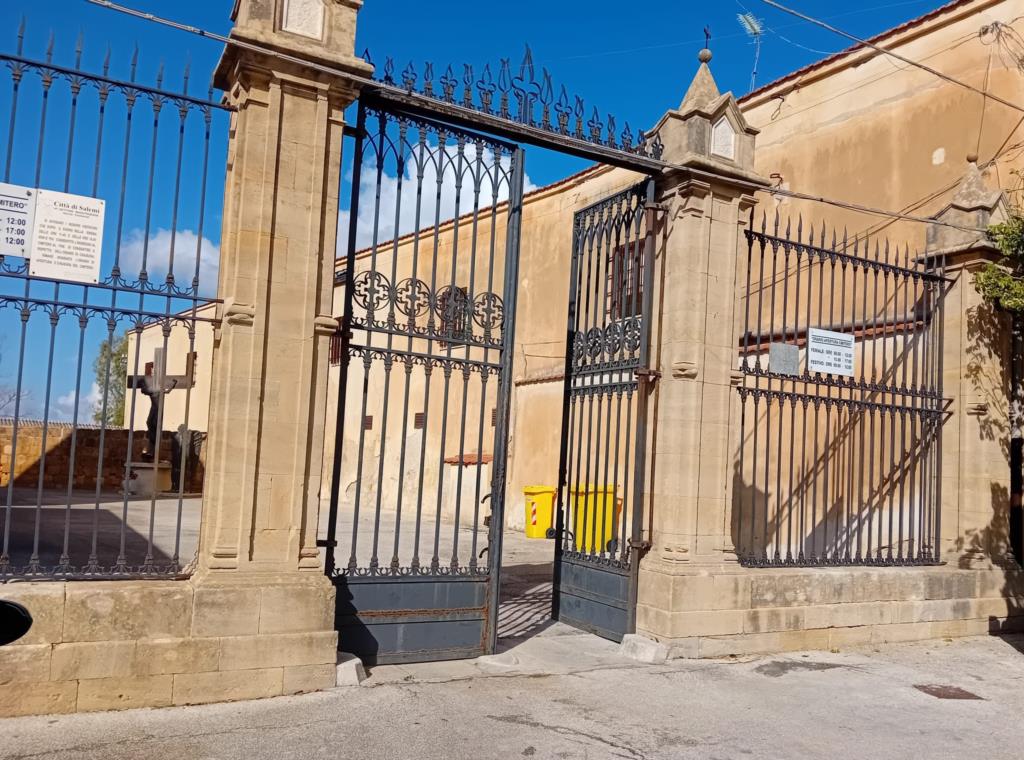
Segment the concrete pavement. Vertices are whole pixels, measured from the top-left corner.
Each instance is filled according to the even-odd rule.
[[[1024,734],[1024,637],[982,638],[907,644],[830,653],[801,653],[725,661],[671,661],[663,665],[645,665],[619,657],[615,645],[554,623],[529,638],[507,640],[503,653],[476,661],[377,667],[362,686],[265,701],[183,708],[0,720],[0,756],[14,760],[147,757],[167,760],[357,758],[665,758],[837,758],[848,757],[1011,758],[1019,756]]]

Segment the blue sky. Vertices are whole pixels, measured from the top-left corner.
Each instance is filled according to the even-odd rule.
[[[678,105],[695,70],[705,25],[712,29],[713,71],[721,89],[741,95],[749,89],[754,49],[735,18],[738,12],[752,11],[766,24],[758,75],[762,84],[847,46],[846,41],[753,0],[705,2],[655,0],[641,4],[534,0],[511,3],[462,2],[430,3],[419,0],[367,0],[359,18],[357,50],[369,49],[375,64],[393,55],[399,72],[407,61],[433,61],[438,77],[446,64],[494,65],[507,56],[516,67],[528,42],[533,48],[535,66],[549,68],[557,89],[561,83],[592,106],[637,130],[651,126],[666,109]],[[42,59],[52,30],[56,63],[73,63],[76,38],[84,33],[83,68],[99,72],[109,45],[112,75],[126,77],[135,43],[139,45],[139,82],[151,83],[159,66],[164,65],[166,89],[180,90],[186,62],[191,68],[190,94],[205,95],[221,45],[91,5],[84,0],[0,0],[0,50],[14,53],[19,19],[26,18],[25,55]],[[156,163],[157,186],[147,239],[144,196],[148,167],[145,139],[135,147],[121,232],[122,256],[136,261],[146,239],[153,250],[166,255],[173,226],[180,264],[182,247],[215,259],[218,244],[226,134],[221,114],[215,120],[205,226],[200,240],[198,225],[199,122],[191,120],[177,223],[172,223],[175,125],[162,126]],[[938,0],[864,0],[859,6],[812,0],[789,0],[793,6],[858,35],[871,35],[938,7]],[[77,382],[78,323],[62,322],[58,330],[49,406],[51,417],[68,417],[77,384],[84,399],[90,391],[92,358],[105,331],[95,319],[86,332],[82,382]],[[224,34],[229,31],[232,0],[122,0],[138,9]],[[49,326],[44,318],[32,317],[24,384],[31,392],[21,413],[41,417],[45,409]],[[116,251],[120,157],[112,135],[101,167],[98,195],[107,200],[103,275],[108,274]],[[68,108],[55,104],[49,116],[44,164],[40,186],[63,190]],[[92,193],[96,108],[83,108],[75,129],[83,148],[74,150],[69,191],[88,195]],[[24,106],[20,112],[11,182],[34,185],[38,107]],[[581,160],[529,148],[526,169],[532,183],[546,184],[586,166]],[[0,388],[15,384],[19,327],[12,309],[0,308]],[[0,74],[0,155],[5,157],[11,96],[10,76]],[[0,294],[22,286],[0,277]],[[64,288],[64,298],[77,298],[80,291]]]

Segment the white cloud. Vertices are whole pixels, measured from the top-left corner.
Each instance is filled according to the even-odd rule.
[[[204,236],[200,247],[197,234],[193,230],[181,229],[172,235],[172,230],[159,229],[149,237],[148,244],[143,229],[134,229],[129,231],[121,247],[119,263],[122,275],[127,280],[137,280],[145,256],[147,274],[150,282],[156,284],[163,284],[168,272],[173,242],[174,263],[173,268],[176,287],[190,289],[195,274],[197,249],[199,253],[199,291],[201,295],[212,296],[216,294],[218,269],[220,254],[219,247]]]
[[[450,145],[441,150],[437,144],[429,144],[423,149],[417,149],[406,157],[405,170],[400,182],[397,174],[388,174],[388,168],[395,172],[396,164],[393,154],[379,175],[369,149],[361,173],[358,208],[356,250],[371,246],[375,238],[379,245],[417,229],[432,229],[436,221],[442,223],[459,215],[470,213],[476,208],[482,210],[508,199],[510,156],[502,156],[499,163],[490,147],[467,144],[460,160],[456,146]],[[339,212],[338,237],[338,255],[344,255],[347,247],[350,211]],[[524,193],[536,188],[528,177],[524,175]],[[463,177],[461,187],[457,186],[456,175],[461,167]],[[438,164],[442,165],[440,186],[438,180]],[[417,206],[418,189],[422,192]],[[422,182],[417,178],[422,168]],[[376,199],[379,191],[379,209]]]
[[[87,392],[82,398],[78,411],[78,422],[91,422],[95,411],[99,408],[102,397],[99,385],[94,381]],[[73,389],[58,397],[52,411],[53,419],[72,421],[75,409],[76,391]]]

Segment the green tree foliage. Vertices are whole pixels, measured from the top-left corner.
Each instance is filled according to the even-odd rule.
[[[979,292],[991,303],[998,308],[1015,315],[1024,314],[1024,216],[1015,211],[1006,222],[994,225],[989,228],[989,235],[1002,254],[1000,262],[990,263],[975,276],[975,284]]]
[[[103,410],[102,403],[98,403],[93,415],[94,421],[114,428],[123,427],[128,357],[128,335],[126,333],[113,341],[113,347],[107,339],[103,341],[93,365],[96,383],[100,391],[102,400],[103,389],[107,387],[107,401],[105,416]]]

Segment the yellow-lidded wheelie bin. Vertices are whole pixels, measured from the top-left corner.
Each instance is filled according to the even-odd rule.
[[[525,506],[525,534],[527,538],[548,538],[548,531],[553,528],[554,503],[556,488],[548,486],[528,486],[524,488]]]
[[[582,487],[578,485],[570,491],[572,502],[574,506],[573,541],[575,551],[590,553],[598,553],[610,550],[616,539],[622,503],[617,499],[614,487],[591,485]]]

